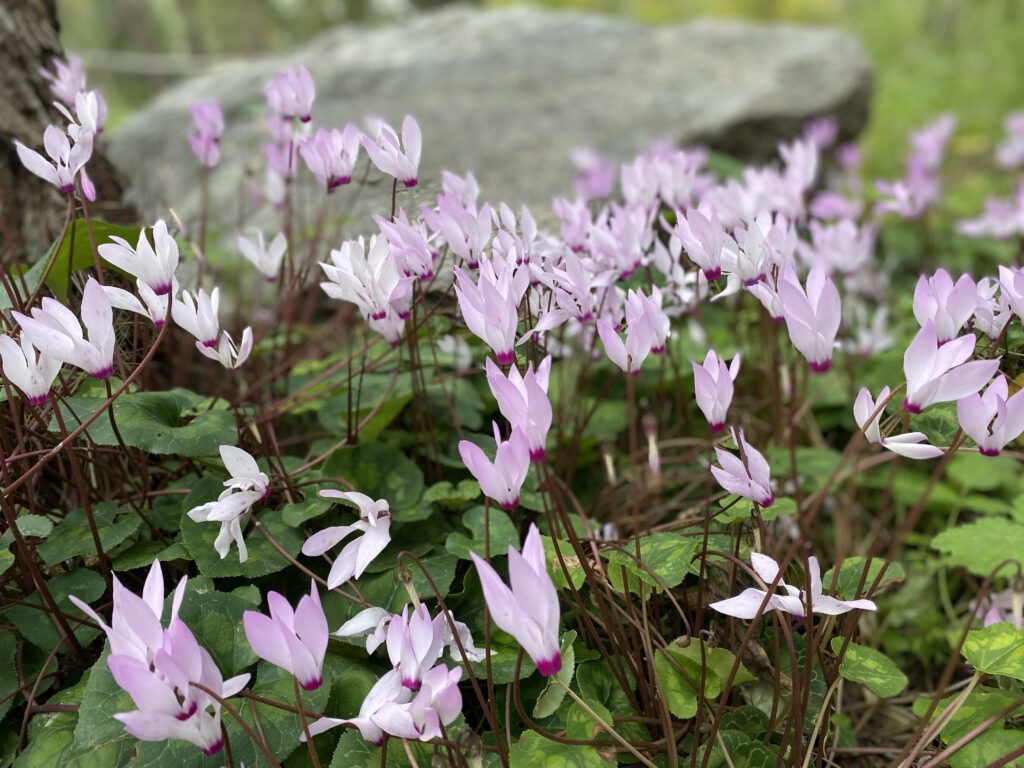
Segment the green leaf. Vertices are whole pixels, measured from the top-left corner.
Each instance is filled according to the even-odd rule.
[[[95,571],[83,567],[49,578],[47,585],[59,609],[67,616],[80,616],[81,612],[68,601],[68,595],[74,595],[89,604],[97,600],[104,594],[105,584],[101,575]],[[24,638],[47,653],[60,642],[60,637],[51,620],[44,611],[26,606],[17,605],[6,609],[6,615],[17,628]],[[98,630],[70,621],[70,625],[81,644],[85,645],[98,635]],[[26,602],[36,605],[42,604],[37,593],[24,598]],[[61,644],[61,653],[67,653],[67,644]]]
[[[729,508],[715,516],[716,521],[728,524],[749,520],[753,511],[753,502],[749,499],[730,496],[718,502],[722,508]],[[782,516],[795,516],[797,512],[796,502],[792,499],[787,497],[780,497],[775,500],[771,507],[761,508],[760,514],[763,521],[770,522]]]
[[[978,630],[969,632],[962,649],[963,656],[980,672],[1011,677],[1024,682],[1024,632],[1019,631],[1011,624],[1004,622],[998,622]]]
[[[367,768],[371,765],[375,767],[380,765],[379,750],[363,739],[357,730],[346,730],[340,737],[336,746],[329,768]]]
[[[1011,692],[988,687],[979,686],[961,704],[939,733],[943,744],[948,745],[958,741],[979,723],[992,717],[1016,702],[1019,696]],[[986,765],[1016,748],[1009,746],[996,754],[988,750],[990,746],[995,747],[1003,743],[1001,733],[1014,733],[1024,738],[1022,731],[1004,731],[1005,717],[993,722],[986,731],[952,756],[949,764],[958,768],[975,768],[980,765]],[[959,694],[954,694],[942,700],[932,715],[931,722],[939,718],[950,705],[959,700]],[[930,697],[921,697],[914,701],[912,709],[915,715],[922,718],[930,705]],[[1023,759],[1015,761],[1009,765],[1024,765]],[[988,739],[990,734],[997,735],[993,741]]]
[[[236,445],[237,429],[234,415],[227,410],[224,401],[213,401],[213,408],[208,399],[184,389],[174,389],[169,391],[132,393],[119,396],[112,407],[117,429],[127,445],[155,454],[176,454],[189,457],[208,457],[217,455],[221,444]],[[102,397],[70,397],[60,402],[66,425],[91,417],[106,400]],[[108,410],[87,428],[88,438],[101,446],[115,446],[119,444]],[[55,418],[50,424],[50,432],[60,431]],[[87,441],[84,432],[78,440]]]
[[[979,453],[958,451],[950,462],[946,470],[948,478],[966,491],[993,491],[1004,485],[1012,487],[1019,482],[1019,466],[1016,460],[1007,456],[986,457]]]
[[[607,566],[609,580],[615,590],[624,591],[623,570],[628,574],[630,592],[639,594],[640,581],[651,587],[658,593],[664,590],[662,583],[669,588],[677,587],[688,573],[699,574],[699,564],[691,562],[699,544],[697,537],[687,537],[677,533],[664,532],[644,536],[639,539],[639,557],[642,565],[632,556],[637,554],[637,543],[633,541],[624,542],[623,547],[629,555],[617,550],[611,550]]]
[[[41,539],[45,539],[52,531],[54,527],[53,522],[48,518],[40,515],[28,514],[19,514],[17,518],[18,529],[24,537],[35,537]],[[13,535],[5,531],[4,540],[9,537],[13,541]]]
[[[541,539],[544,547],[546,563],[548,572],[551,576],[556,589],[568,589],[567,569],[573,585],[577,590],[583,583],[586,577],[586,572],[576,556],[571,543],[567,540],[559,539],[557,543],[557,552],[555,546],[555,540],[542,534]],[[563,561],[565,565],[565,571],[562,566]],[[561,556],[559,560],[559,552]]]
[[[829,594],[835,578],[835,594],[839,599],[846,600],[856,599],[867,591],[874,582],[886,561],[880,558],[866,559],[860,556],[847,557],[839,566],[838,578],[835,574],[835,568],[828,569],[822,578],[823,591]],[[898,562],[891,562],[887,568],[878,589],[880,591],[904,580],[906,576],[904,569]],[[863,581],[863,586],[858,592],[858,587]],[[867,576],[863,575],[867,566]]]
[[[509,754],[511,768],[537,768],[541,765],[545,768],[607,768],[607,764],[595,748],[583,746],[567,745],[552,741],[533,731],[526,731],[517,743],[513,744]]]
[[[468,479],[459,480],[458,485],[454,485],[449,481],[444,481],[434,484],[425,491],[422,501],[437,503],[443,506],[455,509],[460,509],[467,503],[474,500],[480,496],[481,492],[479,484],[476,480]]]
[[[368,444],[373,443],[379,436],[401,413],[412,398],[411,379],[407,373],[394,377],[390,374],[366,373],[362,378],[362,385],[354,390],[352,399],[353,423],[357,425],[373,413],[372,417],[359,431],[359,441]],[[349,396],[347,388],[343,393],[324,401],[316,413],[321,423],[331,434],[345,434],[348,427]]]
[[[950,768],[975,768],[994,764],[1002,758],[1024,747],[1024,731],[1016,730],[998,730],[990,728],[955,752],[949,759]],[[1013,768],[1020,768],[1024,763],[1024,756],[1005,764]]]
[[[866,685],[870,690],[880,697],[887,698],[898,695],[908,685],[908,678],[891,659],[875,649],[850,642],[840,666],[840,674],[843,678]],[[839,653],[845,639],[836,637],[831,640],[832,651]]]
[[[566,734],[569,738],[595,740],[602,739],[610,741],[606,728],[578,703],[574,702],[566,715]],[[593,701],[587,701],[587,706],[606,724],[614,724],[613,715],[600,703]]]
[[[54,532],[36,550],[46,565],[51,567],[77,557],[96,556],[96,552],[88,520],[83,509],[79,508],[72,511],[55,527]],[[104,501],[94,506],[92,510],[101,544],[105,551],[110,551],[119,545],[138,530],[142,523],[141,518],[133,511],[119,509],[114,501]]]
[[[96,256],[92,249],[92,242],[98,246],[111,241],[112,236],[122,237],[135,247],[141,231],[139,227],[116,225],[101,220],[91,219],[88,223],[83,219],[76,219],[69,228],[56,254],[55,260],[46,280],[46,284],[59,300],[66,301],[69,284],[69,277],[72,272],[90,269],[94,269]],[[120,271],[111,265],[101,260],[104,270]],[[89,236],[90,226],[92,234],[92,241]]]
[[[35,715],[30,722],[28,730],[28,745],[14,763],[14,768],[51,768],[64,764],[65,755],[71,750],[78,714],[63,712],[48,712]],[[60,692],[46,703],[55,704],[81,705],[89,675],[87,672],[77,684]]]
[[[340,449],[327,460],[323,469],[323,477],[343,477],[361,492],[375,499],[386,499],[396,520],[402,520],[401,511],[415,507],[423,494],[424,487],[423,474],[419,467],[397,448],[380,442],[373,442]]]
[[[1007,559],[1021,562],[1021,554],[1024,550],[1024,525],[1008,519],[997,517],[986,517],[967,524],[944,530],[932,539],[931,546],[945,553],[945,562],[951,565],[965,566],[971,573],[980,576],[988,576],[997,563]]]
[[[678,717],[687,719],[696,715],[697,701],[697,689],[701,676],[701,659],[702,643],[705,661],[704,697],[712,700],[719,696],[735,662],[735,655],[723,648],[709,648],[703,642],[691,639],[688,645],[684,646],[675,642],[655,652],[655,667],[659,688],[665,698],[672,713]],[[732,686],[748,682],[754,679],[747,669],[740,663]]]
[[[372,605],[379,606],[396,613],[411,600],[405,587],[400,581],[397,567],[378,573],[366,574],[356,582],[365,599]],[[458,558],[448,552],[436,552],[419,558],[441,593],[441,597],[445,597],[454,580]],[[417,566],[410,563],[409,568],[413,587],[422,599],[432,599],[434,594],[426,578]]]
[[[576,635],[575,631],[570,630],[562,635],[560,649],[562,667],[553,680],[549,680],[538,697],[534,707],[533,714],[534,718],[545,718],[553,714],[561,704],[567,694],[566,687],[571,683],[575,669],[575,655],[573,645]]]
[[[333,502],[314,495],[301,501],[288,504],[282,508],[281,513],[282,520],[289,526],[297,527],[309,520],[323,515],[333,506]]]
[[[15,697],[9,695],[19,687],[15,659],[17,647],[17,639],[13,634],[4,629],[0,629],[0,721],[15,702]]]
[[[488,515],[485,506],[475,506],[465,512],[461,521],[472,532],[472,539],[459,532],[449,534],[444,547],[451,553],[462,559],[470,559],[470,552],[474,552],[481,557],[485,556],[487,539],[485,523]],[[491,508],[489,512],[490,532],[490,556],[505,556],[509,546],[519,547],[519,534],[507,513],[497,508]]]

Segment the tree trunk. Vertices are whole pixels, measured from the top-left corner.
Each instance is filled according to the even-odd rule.
[[[7,268],[16,263],[36,260],[44,254],[58,234],[66,211],[66,201],[56,188],[33,175],[22,166],[12,142],[16,139],[40,151],[44,129],[50,122],[63,127],[67,121],[54,107],[48,81],[41,76],[40,68],[52,69],[52,58],[65,56],[59,37],[56,0],[5,0],[0,6],[0,268]],[[110,164],[97,148],[88,165],[89,174],[97,188],[98,201],[90,208],[95,217],[122,222],[134,218],[134,213],[121,203],[122,186]],[[102,147],[102,137],[96,141]]]

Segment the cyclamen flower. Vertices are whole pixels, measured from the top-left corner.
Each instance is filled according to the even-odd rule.
[[[190,106],[190,114],[196,131],[188,136],[190,148],[204,168],[214,168],[219,163],[220,155],[219,143],[224,131],[224,120],[222,111],[218,102],[214,100],[198,101]]]
[[[637,376],[646,357],[651,353],[655,340],[655,322],[651,312],[644,310],[631,312],[629,308],[631,303],[636,306],[634,297],[639,295],[631,290],[627,299],[626,326],[626,338],[624,343],[610,322],[602,318],[597,320],[596,326],[608,358],[624,372]]]
[[[333,193],[338,187],[351,183],[352,173],[357,161],[362,134],[356,126],[350,123],[343,130],[319,128],[313,136],[300,143],[299,151],[309,170],[324,187],[327,193]]]
[[[869,424],[868,420],[880,403],[885,403],[891,391],[887,385],[880,392],[877,401],[873,400],[867,388],[861,388],[853,407],[855,421],[869,443],[879,445],[899,455],[912,459],[921,460],[935,458],[944,454],[942,450],[926,443],[927,436],[919,431],[882,438],[880,429],[881,411]]]
[[[479,279],[477,283],[460,267],[454,267],[457,282],[455,289],[461,314],[468,328],[494,351],[498,365],[509,365],[515,362],[515,341],[518,324],[518,307],[529,281],[528,271],[515,266],[511,261],[503,260],[499,257],[493,260],[482,258],[479,267]]]
[[[402,672],[402,685],[413,691],[419,690],[423,676],[434,664],[441,655],[443,647],[443,634],[431,618],[427,607],[421,603],[409,617],[407,607],[403,608],[402,613],[391,618],[388,624],[387,637],[387,648],[390,660]],[[443,615],[439,617],[443,622]]]
[[[165,598],[163,576],[160,561],[154,559],[146,578],[141,595],[136,595],[124,587],[115,574],[112,578],[113,602],[111,621],[109,625],[88,605],[73,595],[69,597],[70,601],[100,626],[109,641],[112,654],[135,658],[150,665],[163,641],[162,635],[163,631],[162,621]],[[183,598],[187,582],[186,576],[178,584],[173,595],[169,620],[172,624],[176,618]]]
[[[222,559],[228,555],[232,539],[238,547],[240,563],[247,561],[247,550],[241,530],[241,517],[256,503],[269,495],[269,478],[258,467],[254,458],[244,450],[228,445],[222,445],[219,450],[223,462],[232,475],[224,484],[226,488],[216,501],[197,506],[186,513],[194,522],[219,522],[221,527],[213,545]]]
[[[411,290],[411,282],[400,275],[396,262],[390,252],[386,238],[382,236],[371,236],[368,253],[363,238],[344,242],[340,250],[332,250],[330,254],[331,264],[319,263],[329,281],[320,284],[325,293],[330,297],[356,304],[364,315],[371,320],[382,320],[386,318],[393,303],[409,295]]]
[[[22,334],[19,343],[9,336],[0,334],[0,357],[4,376],[21,391],[22,395],[33,405],[40,405],[46,402],[53,383],[61,367],[61,360],[37,351],[26,335]]]
[[[240,343],[236,346],[230,334],[226,331],[221,331],[218,343],[215,347],[197,344],[198,350],[205,356],[218,362],[227,369],[237,369],[246,361],[251,353],[254,341],[251,327],[246,327],[243,331]]]
[[[976,392],[989,381],[998,369],[1000,359],[968,361],[975,349],[976,337],[970,333],[940,346],[933,321],[928,320],[907,348],[904,357],[904,371],[907,383],[907,392],[904,402],[904,408],[911,413],[919,413],[930,405],[937,403],[958,400]]]
[[[381,553],[390,541],[391,517],[387,500],[374,500],[364,494],[356,492],[342,492],[328,489],[320,492],[321,498],[342,499],[356,504],[360,512],[360,520],[350,525],[329,527],[314,534],[303,544],[302,553],[307,556],[320,556],[354,532],[362,532],[362,536],[348,542],[334,561],[327,579],[328,588],[332,589],[353,578],[359,578],[372,561]]]
[[[136,284],[138,297],[123,289],[112,286],[103,286],[103,289],[111,303],[112,307],[126,311],[130,311],[147,317],[152,321],[155,327],[159,328],[164,325],[167,317],[168,304],[173,294],[177,292],[177,280],[174,281],[170,294],[158,295],[143,280],[138,280]]]
[[[406,276],[414,276],[422,281],[430,281],[434,276],[434,259],[436,255],[430,245],[422,222],[411,223],[403,209],[392,222],[382,216],[375,216],[374,219],[387,241],[391,251],[399,266]]]
[[[175,279],[175,274],[179,261],[179,249],[176,241],[168,232],[166,223],[160,219],[152,228],[154,246],[151,246],[144,228],[140,233],[137,246],[133,248],[126,240],[117,236],[111,236],[112,243],[105,243],[98,246],[99,254],[104,260],[148,286],[151,291],[159,296],[171,294]]]
[[[89,278],[84,290],[81,306],[81,318],[88,332],[88,341],[83,336],[82,325],[72,311],[56,300],[44,297],[39,308],[33,308],[31,318],[13,310],[12,315],[21,327],[23,336],[38,349],[46,355],[84,370],[99,380],[104,380],[113,374],[113,355],[115,344],[111,303],[101,285],[93,278]]]
[[[724,429],[727,412],[732,400],[734,390],[733,383],[739,371],[741,360],[740,354],[736,354],[728,367],[724,360],[719,358],[714,350],[709,350],[702,365],[692,362],[694,378],[694,392],[697,403],[704,415],[712,432],[716,432]]]
[[[385,734],[399,738],[429,741],[441,736],[441,727],[451,724],[462,710],[462,697],[457,684],[461,676],[461,666],[450,670],[441,664],[424,675],[420,691],[414,695],[410,689],[402,685],[400,670],[392,670],[379,679],[364,699],[357,717],[346,719],[323,717],[308,726],[309,735],[315,736],[339,725],[348,724],[355,725],[365,740],[377,746],[383,745]],[[305,733],[299,739],[305,740]]]
[[[482,492],[506,510],[514,510],[518,506],[521,487],[529,471],[530,459],[529,441],[521,427],[514,427],[508,440],[502,442],[496,421],[493,425],[494,436],[497,448],[494,463],[490,461],[480,447],[466,439],[459,442],[459,452],[464,464],[480,485]]]
[[[990,383],[984,394],[974,393],[960,399],[957,404],[957,413],[960,424],[965,433],[975,441],[981,454],[987,456],[997,456],[1007,444],[1017,439],[1024,431],[1024,390],[1020,390],[1010,397],[1008,393],[1008,385],[1004,376],[1000,375]]]
[[[824,372],[830,368],[833,348],[842,317],[840,297],[834,283],[821,266],[817,265],[811,269],[807,278],[805,291],[791,268],[784,270],[778,279],[778,291],[791,341],[808,361],[812,370],[816,372]]]
[[[286,598],[276,592],[268,592],[267,599],[270,616],[253,611],[244,611],[243,624],[247,640],[257,656],[289,672],[296,678],[303,689],[309,691],[319,688],[323,681],[323,663],[328,643],[328,624],[322,608],[315,581],[311,580],[310,593],[301,597],[294,611]]]
[[[392,127],[382,121],[375,121],[371,129],[371,135],[363,135],[362,143],[373,164],[383,173],[403,182],[406,188],[416,187],[418,180],[417,176],[421,153],[422,139],[419,125],[412,116],[408,115],[403,120],[401,141]]]
[[[366,637],[366,653],[373,654],[378,647],[386,642],[391,620],[397,617],[382,608],[372,607],[362,610],[339,628],[334,634],[341,637]],[[447,646],[450,657],[456,661],[462,661],[459,644],[470,662],[483,661],[487,655],[486,651],[477,648],[468,627],[463,623],[453,619],[450,623],[443,612],[433,618],[433,630],[441,639],[441,645]],[[450,624],[454,624],[455,632],[452,631]]]
[[[562,668],[558,635],[560,611],[556,590],[547,571],[543,545],[536,525],[531,524],[522,548],[522,554],[510,545],[508,552],[508,564],[511,588],[505,584],[488,562],[471,552],[471,556],[479,577],[487,606],[496,625],[504,631],[513,636],[535,663],[540,674],[545,677],[557,674]]]
[[[486,362],[486,373],[490,390],[498,402],[499,410],[513,428],[520,427],[528,439],[531,462],[544,461],[546,437],[552,421],[552,408],[547,394],[549,382],[551,359],[549,354],[535,371],[529,364],[525,376],[521,375],[515,366],[511,366],[507,378],[489,357]]]
[[[1019,633],[1024,627],[1024,593],[1016,589],[1010,588],[990,596],[986,602],[986,609],[983,619],[983,626],[987,627],[993,624],[1002,622],[1011,623]]]
[[[297,70],[289,69],[276,73],[264,91],[268,105],[272,112],[286,119],[298,119],[304,123],[310,122],[312,106],[315,99],[315,85],[307,68],[303,66]]]
[[[52,57],[53,73],[41,67],[37,72],[50,83],[51,92],[62,103],[70,107],[74,105],[75,97],[86,90],[86,74],[81,57],[68,56],[66,60],[59,57]]]
[[[1007,138],[996,147],[996,159],[1000,166],[1007,169],[1017,168],[1024,164],[1024,113],[1016,112],[1006,116],[1004,122]]]
[[[931,278],[921,274],[915,289],[913,305],[914,316],[922,326],[928,319],[934,322],[939,343],[944,343],[956,337],[975,311],[978,299],[978,291],[974,280],[968,275],[961,276],[955,284],[947,271],[939,268]]]
[[[288,245],[287,241],[283,232],[279,233],[270,241],[269,245],[265,242],[263,232],[256,230],[254,239],[250,240],[240,234],[237,239],[237,245],[242,255],[262,273],[268,282],[276,281],[282,261]]]
[[[819,564],[816,557],[811,556],[808,561],[809,570],[808,574],[809,590],[803,590],[787,584],[780,579],[774,593],[769,597],[766,589],[748,588],[735,597],[711,603],[709,607],[723,614],[749,621],[758,616],[761,605],[766,602],[765,610],[776,610],[794,615],[797,620],[802,620],[811,613],[830,616],[843,614],[853,610],[878,610],[872,600],[860,599],[847,601],[823,595]],[[772,585],[779,573],[778,563],[766,555],[751,552],[751,565],[765,587]]]
[[[199,683],[221,698],[232,697],[245,686],[250,677],[247,673],[225,681],[208,652],[199,645],[191,631],[178,617],[187,579],[180,581],[173,595],[168,629],[164,630],[161,623],[164,605],[164,583],[159,561],[153,561],[141,597],[131,593],[114,576],[112,620],[110,626],[90,607],[74,596],[69,599],[100,626],[107,635],[111,651],[107,664],[117,684],[131,696],[139,710],[115,714],[114,718],[123,723],[128,734],[143,741],[187,740],[199,747],[208,755],[216,754],[223,746],[220,718],[220,702],[192,684]]]
[[[219,328],[219,288],[215,288],[209,293],[202,289],[198,290],[195,299],[187,290],[182,292],[182,299],[173,298],[172,316],[176,324],[197,339],[197,348],[214,348],[218,346]]]
[[[478,269],[480,259],[491,240],[494,222],[494,211],[487,202],[478,209],[474,205],[466,206],[455,194],[443,194],[438,197],[438,205],[436,209],[425,205],[421,207],[421,215],[425,223],[448,244],[452,253],[470,269]]]
[[[727,248],[734,253],[738,251],[738,247],[731,237],[726,233],[714,210],[707,216],[698,209],[691,208],[686,211],[685,218],[681,211],[676,211],[676,222],[674,227],[670,229],[671,236],[679,240],[691,260],[701,268],[708,281],[717,280],[722,275],[723,249]],[[667,221],[662,224],[668,229]]]
[[[95,200],[95,189],[84,169],[86,164],[91,157],[93,148],[93,138],[91,134],[80,135],[79,139],[72,144],[67,135],[54,125],[50,125],[44,130],[43,145],[49,160],[15,139],[14,143],[19,158],[26,169],[56,187],[62,194],[69,195],[74,193],[76,177],[81,176],[82,190],[86,198],[91,201]]]
[[[751,446],[745,439],[743,432],[733,430],[733,437],[740,450],[740,458],[718,447],[714,448],[721,467],[711,466],[710,470],[720,485],[729,493],[748,498],[766,509],[774,503],[771,487],[770,468],[763,455]]]
[[[618,166],[608,160],[591,148],[581,147],[570,151],[570,159],[577,172],[573,180],[574,190],[578,198],[585,200],[603,199],[611,195],[615,187],[615,183],[618,172]]]

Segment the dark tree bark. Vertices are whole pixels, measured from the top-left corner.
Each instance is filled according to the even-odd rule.
[[[14,149],[14,139],[40,151],[45,127],[52,122],[62,127],[67,122],[54,107],[49,84],[39,73],[40,68],[52,69],[52,57],[65,55],[59,37],[56,0],[4,0],[0,5],[0,269],[27,259],[33,261],[44,253],[59,233],[66,210],[66,201],[56,189],[24,169]],[[112,167],[102,154],[102,136],[87,169],[97,189],[98,200],[90,209],[96,217],[122,221],[133,218],[133,212],[121,203],[121,186]]]

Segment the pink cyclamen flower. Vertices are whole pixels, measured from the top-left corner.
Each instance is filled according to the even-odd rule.
[[[522,547],[522,554],[510,545],[508,552],[508,564],[511,588],[506,585],[490,564],[474,553],[471,555],[479,577],[487,606],[497,626],[514,637],[535,663],[542,676],[556,675],[562,668],[558,633],[560,613],[557,593],[547,570],[544,550],[539,531],[532,523]]]
[[[986,602],[986,609],[983,619],[983,625],[986,627],[996,623],[1004,622],[1012,624],[1019,633],[1024,627],[1024,593],[1016,589],[1010,588],[990,596]]]
[[[131,656],[111,654],[108,659],[108,666],[116,682],[130,695],[139,710],[114,714],[114,718],[123,723],[128,734],[143,741],[186,740],[197,746],[208,756],[218,753],[223,746],[220,716],[220,700],[234,695],[246,685],[251,675],[243,674],[226,681],[207,651],[199,645],[189,628],[179,619],[173,619],[162,635],[162,641],[150,664]],[[213,696],[193,684],[201,685],[213,692]]]
[[[675,226],[669,230],[672,237],[678,239],[689,257],[700,268],[709,281],[717,280],[722,275],[723,249],[729,248],[732,253],[738,252],[738,246],[726,232],[714,211],[707,215],[695,208],[686,209],[685,216],[677,210]],[[668,228],[667,222],[662,224]]]
[[[91,157],[93,148],[93,135],[87,132],[80,134],[78,139],[72,143],[67,135],[54,125],[50,125],[44,130],[43,145],[49,160],[15,139],[14,143],[19,158],[26,169],[56,187],[63,195],[70,195],[74,193],[76,177],[81,176],[82,190],[86,198],[91,201],[95,200],[95,190],[85,171],[85,165]]]
[[[245,611],[243,615],[244,630],[249,644],[257,656],[289,672],[296,678],[303,689],[309,691],[319,688],[323,681],[323,663],[328,643],[328,625],[320,600],[315,581],[311,580],[309,594],[303,596],[293,610],[286,598],[276,592],[268,592],[267,599],[270,616],[254,611]]]
[[[724,429],[726,417],[733,396],[734,388],[733,383],[740,369],[741,357],[737,352],[728,367],[723,359],[719,358],[714,350],[709,350],[702,365],[692,362],[694,378],[694,392],[698,406],[703,413],[712,432],[716,432]]]
[[[784,269],[778,280],[778,292],[791,341],[808,361],[812,370],[816,372],[824,372],[830,368],[833,348],[842,317],[840,296],[832,280],[821,265],[815,265],[808,274],[805,291],[792,269]]]
[[[330,255],[331,263],[319,263],[329,281],[320,283],[321,287],[328,296],[356,304],[364,316],[372,320],[384,320],[395,303],[407,304],[411,294],[412,283],[410,279],[402,276],[385,237],[375,235],[370,237],[368,250],[363,237],[344,242],[340,250],[331,250]]]
[[[86,90],[87,82],[85,69],[81,58],[76,56],[68,56],[66,60],[59,57],[52,57],[53,73],[43,67],[38,70],[39,74],[50,83],[51,93],[63,104],[69,107],[74,105],[76,96]]]
[[[173,295],[178,289],[177,280],[173,282],[171,294],[157,295],[143,280],[136,280],[137,296],[121,288],[104,285],[103,289],[114,308],[139,314],[148,317],[153,323],[155,327],[159,328],[164,325],[167,317],[168,303]]]
[[[69,599],[72,603],[97,623],[107,636],[112,654],[132,657],[150,665],[163,642],[163,630],[162,621],[165,597],[163,576],[160,561],[154,560],[145,581],[141,595],[136,595],[122,585],[117,576],[113,576],[113,605],[111,619],[109,626],[89,605],[72,595]],[[173,594],[169,622],[176,620],[187,583],[187,576],[179,582]]]
[[[315,99],[315,87],[311,74],[305,66],[298,69],[288,69],[275,74],[264,90],[268,105],[272,112],[288,120],[297,119],[306,124],[311,120],[312,105]]]
[[[978,299],[978,291],[974,280],[968,275],[961,276],[955,284],[947,271],[939,268],[932,277],[920,276],[915,289],[913,307],[915,317],[922,326],[928,319],[934,322],[939,343],[944,343],[956,337],[975,311]]]
[[[631,290],[627,299],[626,336],[625,342],[621,339],[611,323],[602,318],[597,320],[596,325],[606,353],[609,359],[624,372],[635,376],[639,375],[643,362],[651,352],[655,341],[655,332],[654,319],[651,313],[645,310],[635,312],[629,309],[631,300],[638,294]]]
[[[299,151],[308,168],[328,193],[333,193],[338,187],[351,183],[352,173],[357,161],[362,134],[354,124],[348,123],[343,130],[319,128],[313,136],[306,139],[300,144]]]
[[[257,230],[252,240],[239,234],[237,241],[237,245],[241,254],[263,274],[267,281],[276,281],[288,244],[283,232],[278,233],[267,245],[262,232]]]
[[[747,442],[742,431],[733,430],[733,437],[741,451],[738,457],[720,448],[714,448],[721,467],[711,466],[710,470],[720,485],[730,493],[747,498],[765,508],[770,507],[774,502],[771,486],[770,467],[764,456]]]
[[[498,403],[499,409],[512,427],[520,427],[528,439],[531,462],[544,461],[546,437],[552,421],[552,409],[548,395],[548,390],[551,361],[550,354],[541,363],[535,372],[531,362],[524,377],[515,366],[511,366],[507,378],[489,357],[486,362],[486,375],[490,389]]]
[[[26,335],[22,334],[19,343],[9,336],[0,334],[0,357],[4,376],[21,391],[22,395],[33,405],[41,405],[47,401],[50,389],[61,367],[61,360],[37,351]]]
[[[409,114],[403,119],[401,141],[393,128],[382,121],[375,121],[371,128],[370,134],[363,136],[362,143],[373,164],[383,173],[403,182],[406,188],[416,187],[418,180],[418,167],[420,162],[422,141],[420,128],[416,120]]]
[[[380,645],[387,641],[391,620],[400,618],[379,607],[372,607],[362,610],[333,633],[340,637],[366,637],[366,652],[372,655]],[[451,623],[443,612],[433,618],[433,632],[440,638],[442,646],[447,646],[450,657],[456,661],[462,661],[462,650],[470,662],[481,662],[488,656],[485,650],[477,648],[468,627],[463,623],[452,618]],[[392,659],[393,663],[398,664],[398,660]],[[454,633],[450,625],[454,623]],[[461,652],[458,645],[462,646]]]
[[[192,104],[189,109],[195,130],[188,138],[191,150],[203,166],[207,168],[214,168],[219,163],[220,155],[219,144],[224,131],[224,119],[222,110],[218,102],[214,100],[204,100]]]
[[[1008,393],[1008,385],[1004,376],[999,375],[989,385],[984,394],[974,393],[959,399],[957,405],[957,413],[960,424],[965,433],[975,441],[981,454],[987,456],[997,456],[1006,445],[1019,437],[1024,431],[1024,390],[1020,390],[1010,397]]]
[[[364,534],[347,543],[332,565],[327,581],[328,587],[332,589],[353,578],[359,578],[368,566],[384,549],[390,541],[390,526],[392,521],[387,500],[374,500],[364,494],[356,492],[344,492],[328,489],[320,492],[321,498],[340,499],[352,502],[360,509],[360,520],[350,525],[329,527],[314,534],[303,544],[302,553],[307,556],[320,556],[354,532],[360,532]]]
[[[766,555],[751,552],[751,564],[765,589],[749,588],[734,597],[711,603],[709,607],[723,614],[746,620],[755,619],[763,602],[766,610],[776,610],[794,615],[800,621],[811,613],[825,615],[839,615],[854,610],[878,610],[872,600],[862,599],[846,601],[823,595],[819,564],[816,557],[810,557],[808,578],[810,590],[803,590],[787,584],[780,579],[773,594],[769,598],[767,588],[775,581],[779,573],[778,563]]]
[[[1007,115],[1004,120],[1007,137],[996,148],[996,159],[1000,166],[1007,169],[1017,168],[1024,164],[1024,112],[1015,112]]]
[[[466,439],[459,442],[459,452],[466,467],[478,482],[483,493],[506,510],[512,510],[518,507],[520,490],[529,470],[530,460],[529,440],[521,427],[514,427],[508,440],[502,442],[497,424],[493,423],[495,441],[497,446],[495,460],[491,462],[480,447]]]
[[[89,278],[83,293],[81,308],[81,324],[74,313],[58,301],[47,297],[43,299],[40,308],[33,308],[31,318],[15,311],[11,313],[21,327],[23,335],[39,350],[49,356],[84,370],[100,381],[113,375],[113,356],[115,341],[111,303],[101,285],[93,278]],[[88,340],[83,336],[82,323],[88,331]]]
[[[881,410],[869,423],[869,419],[880,403],[885,403],[890,394],[890,388],[886,385],[880,392],[877,401],[873,400],[867,388],[861,388],[853,407],[855,421],[869,443],[879,445],[897,454],[911,459],[922,460],[936,458],[944,454],[942,450],[926,443],[927,437],[923,432],[913,432],[882,438],[880,424]]]
[[[366,696],[356,717],[345,719],[323,717],[310,724],[308,731],[312,737],[339,725],[350,724],[355,726],[365,740],[377,746],[382,744],[386,735],[404,739],[432,740],[441,736],[441,727],[451,724],[462,710],[462,698],[457,684],[461,676],[461,666],[451,670],[439,664],[424,675],[420,689],[416,694],[402,684],[401,670],[395,669],[380,678]],[[299,740],[306,740],[304,733]]]
[[[444,644],[444,636],[441,625],[433,621],[426,606],[421,603],[409,617],[408,606],[404,607],[401,614],[392,617],[388,624],[386,640],[390,661],[402,672],[402,685],[413,691],[419,690],[423,676],[434,664],[441,655]]]
[[[179,250],[176,240],[169,234],[166,224],[162,219],[152,226],[153,246],[151,246],[144,228],[140,233],[137,246],[133,248],[126,240],[117,236],[111,236],[112,242],[99,245],[98,250],[101,257],[109,263],[147,285],[152,292],[159,296],[171,294],[175,279],[175,274],[179,261]]]
[[[269,478],[259,468],[254,458],[245,450],[229,445],[221,445],[220,454],[225,466],[232,474],[224,484],[226,488],[215,501],[195,507],[186,513],[194,522],[219,522],[221,527],[214,543],[215,549],[223,560],[227,555],[232,541],[238,546],[240,563],[247,561],[247,550],[241,528],[241,518],[256,503],[269,495]]]
[[[933,321],[928,319],[904,353],[904,371],[907,383],[907,392],[904,402],[904,408],[911,413],[919,413],[931,404],[958,400],[976,392],[988,382],[998,369],[1000,359],[968,361],[976,346],[976,337],[969,333],[940,346]]]
[[[218,344],[219,330],[219,288],[215,288],[209,293],[202,289],[198,290],[195,299],[187,290],[183,291],[181,299],[173,298],[172,317],[176,324],[197,339],[197,347],[215,348]]]
[[[387,241],[391,251],[403,273],[407,276],[414,276],[422,281],[430,281],[434,276],[434,261],[436,254],[431,247],[424,225],[421,221],[411,222],[403,209],[393,221],[381,216],[375,216],[374,219]]]
[[[461,314],[471,332],[491,347],[499,365],[509,365],[515,362],[515,345],[519,314],[518,306],[529,283],[529,271],[515,265],[512,261],[497,257],[493,260],[482,257],[479,266],[479,280],[475,281],[460,267],[453,268],[458,282],[455,287]]]

